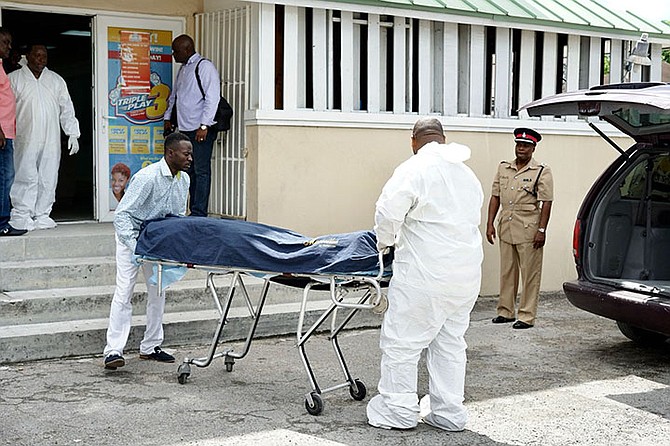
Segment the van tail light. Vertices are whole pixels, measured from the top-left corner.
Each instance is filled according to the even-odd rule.
[[[579,244],[581,232],[581,220],[577,219],[574,226],[573,235],[573,254],[576,262],[580,261],[580,244]]]

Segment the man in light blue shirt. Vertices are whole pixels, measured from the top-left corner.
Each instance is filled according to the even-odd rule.
[[[180,132],[188,136],[193,146],[193,164],[188,172],[191,178],[190,193],[190,216],[207,216],[211,181],[211,159],[214,141],[216,140],[217,132],[209,128],[215,123],[214,119],[220,98],[220,76],[213,63],[196,52],[192,38],[187,35],[179,35],[172,43],[172,51],[174,60],[182,65],[177,75],[164,117],[164,129],[166,135],[175,130],[173,123],[170,119],[176,106],[177,127]],[[199,86],[197,77],[201,80]]]
[[[104,349],[104,364],[106,369],[115,369],[125,365],[123,353],[131,329],[132,307],[131,300],[138,272],[140,267],[136,260],[135,249],[141,225],[147,220],[164,217],[169,214],[185,216],[190,180],[186,172],[192,164],[192,145],[186,134],[174,133],[166,137],[164,156],[161,160],[142,169],[133,176],[128,184],[126,191],[115,212],[114,225],[116,232],[116,262],[117,266],[116,287],[111,306],[107,336],[107,343]],[[162,322],[165,297],[165,290],[159,293],[156,285],[152,285],[149,280],[152,274],[152,267],[143,263],[142,268],[147,287],[146,331],[140,345],[140,358],[156,360],[160,362],[175,362],[173,356],[161,350],[163,339],[163,329]]]

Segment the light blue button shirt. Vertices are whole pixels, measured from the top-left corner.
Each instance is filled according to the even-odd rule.
[[[176,100],[177,108],[177,118],[179,130],[183,132],[197,130],[201,124],[209,126],[214,124],[214,118],[220,98],[220,77],[213,63],[196,52],[179,69],[172,92],[168,101],[168,107],[164,115],[164,119],[169,119]],[[196,79],[195,69],[201,59],[198,71],[205,97],[204,99]]]
[[[119,241],[128,247],[134,252],[141,225],[146,220],[164,217],[169,214],[185,216],[186,206],[190,183],[190,177],[184,172],[178,172],[173,176],[165,159],[161,158],[159,162],[154,163],[140,170],[132,177],[120,202],[115,212],[114,225]]]

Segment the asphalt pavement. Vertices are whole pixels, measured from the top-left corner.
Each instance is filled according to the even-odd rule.
[[[422,424],[410,431],[380,430],[366,425],[365,403],[375,394],[379,371],[378,329],[345,331],[339,340],[353,375],[366,383],[368,396],[362,401],[354,401],[346,388],[324,394],[324,411],[319,417],[307,414],[303,398],[311,389],[292,337],[255,339],[247,356],[237,362],[229,373],[220,358],[204,369],[195,367],[185,384],[178,384],[177,367],[182,358],[206,356],[207,346],[189,346],[170,350],[177,358],[177,364],[163,364],[139,359],[136,351],[126,354],[127,366],[115,371],[104,371],[101,357],[77,358],[0,366],[0,445],[293,445],[483,445],[670,445],[670,345],[654,348],[638,347],[620,334],[614,322],[586,313],[571,306],[562,294],[542,296],[536,327],[526,330],[512,330],[510,324],[494,325],[489,321],[495,314],[495,299],[481,297],[473,313],[467,339],[469,346],[465,402],[471,416],[464,432],[447,433]],[[320,385],[325,388],[342,382],[342,373],[326,336],[318,335],[308,343],[308,351]],[[427,393],[427,376],[422,363],[419,376],[419,395]]]

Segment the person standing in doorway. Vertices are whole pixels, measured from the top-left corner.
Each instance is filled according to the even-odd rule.
[[[214,142],[217,136],[217,132],[209,128],[215,123],[214,119],[220,98],[220,76],[213,63],[196,52],[193,39],[187,35],[180,35],[172,41],[172,52],[174,60],[182,65],[179,69],[164,117],[164,129],[166,135],[174,131],[175,127],[171,119],[176,106],[176,126],[180,132],[188,136],[193,145],[193,164],[189,172],[191,182],[189,194],[190,198],[190,216],[207,216],[211,183],[211,159]]]
[[[61,127],[69,138],[68,145],[69,155],[74,155],[79,151],[78,139],[80,135],[79,123],[75,116],[75,110],[65,80],[59,75],[47,68],[47,48],[40,44],[33,44],[28,46],[27,65],[9,75],[17,102],[17,131],[15,160],[16,170],[16,178],[11,190],[12,211],[11,222],[14,227],[29,230],[54,228],[57,224],[50,216],[55,199],[61,155]]]
[[[19,230],[10,225],[10,192],[15,175],[14,166],[14,139],[16,135],[16,107],[15,96],[11,88],[10,81],[4,69],[4,61],[9,57],[12,46],[12,37],[10,32],[5,28],[0,27],[0,236],[19,236],[25,234],[27,230]]]
[[[380,346],[382,353],[379,393],[370,400],[367,406],[368,423],[374,427],[406,429],[415,427],[421,415],[425,423],[447,431],[463,431],[467,418],[467,411],[463,404],[466,366],[466,344],[464,335],[469,325],[470,313],[478,296],[481,281],[482,239],[479,227],[484,196],[481,184],[471,169],[464,164],[471,154],[469,147],[454,143],[446,144],[441,122],[434,118],[422,118],[415,123],[411,138],[411,145],[414,155],[398,167],[385,185],[376,204],[375,229],[378,250],[394,247],[393,275],[388,290],[388,308],[384,315],[380,336]],[[417,369],[420,356],[425,349],[429,379],[429,394],[419,401],[417,394]]]
[[[500,248],[500,293],[497,309],[497,316],[491,321],[497,324],[514,322],[513,329],[525,329],[533,327],[535,323],[540,287],[544,247],[546,238],[546,231],[550,216],[553,198],[553,179],[550,167],[537,162],[532,156],[542,137],[537,131],[527,128],[516,128],[514,134],[516,159],[512,162],[502,161],[499,165],[493,182],[492,193],[488,207],[487,240],[492,244],[498,235]],[[515,303],[521,274],[522,290],[518,310],[515,319]],[[500,207],[501,209],[497,233],[494,222]]]
[[[141,226],[148,220],[164,217],[169,214],[184,216],[186,212],[186,203],[190,180],[186,173],[192,162],[192,145],[188,137],[180,133],[174,133],[166,137],[164,155],[161,160],[141,169],[131,178],[126,191],[115,212],[114,222],[116,245],[116,286],[110,309],[109,323],[106,336],[107,342],[103,352],[105,369],[114,370],[125,365],[123,354],[130,332],[132,321],[132,296],[140,266],[134,254]],[[161,349],[163,338],[163,328],[162,324],[165,300],[165,290],[159,292],[157,285],[151,284],[152,269],[151,265],[143,264],[141,268],[145,278],[147,289],[146,328],[140,347],[140,358],[170,363],[176,358]]]

